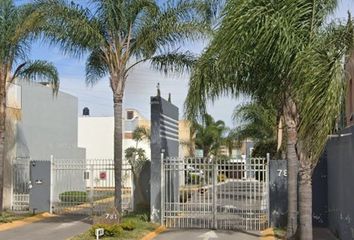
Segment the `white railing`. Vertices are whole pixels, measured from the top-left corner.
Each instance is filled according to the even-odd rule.
[[[185,159],[174,158],[164,159],[163,167],[162,188],[162,221],[167,227],[176,228],[204,228],[246,230],[262,230],[268,227],[268,173],[267,175],[268,167],[267,160],[262,158],[254,158],[239,162],[231,162],[214,159],[189,158]]]

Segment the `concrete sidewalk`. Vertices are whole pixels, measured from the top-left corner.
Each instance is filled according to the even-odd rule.
[[[79,234],[89,229],[91,225],[89,219],[85,216],[57,216],[53,217],[47,218],[46,219],[23,226],[0,232],[0,240],[64,240]]]

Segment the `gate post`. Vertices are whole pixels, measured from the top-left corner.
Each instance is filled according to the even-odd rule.
[[[213,222],[213,229],[217,229],[217,219],[216,221],[217,207],[216,203],[217,199],[217,188],[216,190],[217,184],[217,177],[218,169],[217,162],[214,162],[212,166],[213,166],[212,180],[213,178],[212,185],[213,189],[212,196],[212,200]]]
[[[54,187],[54,156],[52,155],[50,155],[50,199],[49,210],[50,214],[53,214],[53,207],[54,209],[53,203]]]

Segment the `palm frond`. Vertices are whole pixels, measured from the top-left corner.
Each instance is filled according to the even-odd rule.
[[[26,64],[20,65],[20,68],[17,68],[16,74],[14,78],[18,77],[27,81],[38,82],[45,82],[49,84],[52,88],[54,93],[57,93],[59,88],[59,78],[57,70],[54,65],[50,63],[45,61],[38,60],[36,61],[32,61],[24,63]]]
[[[100,49],[94,49],[90,54],[86,62],[86,84],[92,86],[94,85],[101,79],[109,73],[109,68],[108,68],[104,54]]]
[[[177,73],[181,74],[186,72],[190,72],[195,63],[196,59],[196,58],[193,54],[189,52],[181,53],[175,52],[171,52],[173,53],[169,53],[152,57],[150,61],[153,69],[164,72],[166,74],[170,73],[169,72],[173,73]]]
[[[308,157],[316,164],[328,138],[327,136],[333,131],[340,112],[343,97],[346,95],[345,91],[347,82],[344,67],[344,60],[349,49],[353,43],[345,44],[349,42],[343,41],[342,37],[348,34],[344,39],[353,39],[353,31],[348,31],[348,28],[338,25],[331,25],[318,35],[319,39],[312,45],[305,49],[302,53],[298,55],[293,73],[298,79],[297,92],[301,106],[300,110],[301,118],[299,133],[300,138],[308,153]]]

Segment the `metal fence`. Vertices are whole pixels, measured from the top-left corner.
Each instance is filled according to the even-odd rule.
[[[11,195],[12,202],[11,207],[13,211],[28,211],[29,209],[29,178],[30,180],[29,173],[29,158],[17,158],[13,160],[12,165],[12,197]]]
[[[99,159],[89,160],[67,159],[52,159],[51,186],[51,208],[53,213],[60,214],[74,214],[97,215],[104,213],[114,205],[114,164],[112,159]],[[17,158],[13,161],[12,174],[12,211],[29,211],[30,159]],[[133,211],[133,178],[130,164],[123,164],[122,173],[122,207],[124,211]]]
[[[268,227],[269,220],[268,193],[268,165],[266,159],[256,158],[244,161],[232,162],[213,160],[189,158],[190,159],[166,159],[163,164],[162,169],[162,192],[161,196],[162,208],[162,221],[167,227],[174,228],[207,228],[233,230],[262,230]]]
[[[55,159],[52,169],[53,173],[53,193],[51,197],[52,201],[52,208],[54,213],[61,214],[74,214],[97,215],[102,215],[114,206],[114,190],[115,186],[114,179],[114,167],[113,160],[109,159],[100,159],[81,161]],[[127,164],[123,164],[122,173],[122,208],[126,211],[131,211],[133,208],[133,187],[131,166]]]

